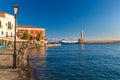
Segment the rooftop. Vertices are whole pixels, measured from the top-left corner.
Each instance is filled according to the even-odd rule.
[[[13,16],[14,15],[4,12],[0,12],[0,17],[1,17],[5,18],[5,14]]]
[[[21,26],[23,25],[18,25],[17,28],[33,28],[38,29],[36,28],[40,29],[44,29],[45,28],[41,28],[34,26],[23,26],[25,25]]]
[[[35,26],[16,26],[19,28],[38,28]]]

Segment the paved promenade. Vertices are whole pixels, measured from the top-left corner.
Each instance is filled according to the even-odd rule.
[[[20,69],[0,69],[0,80],[24,80],[20,71]]]
[[[0,80],[31,80],[29,79],[28,78],[28,74],[27,76],[28,71],[24,69],[20,68],[14,69],[12,69],[13,61],[13,54],[12,56],[13,52],[13,49],[7,49],[3,50],[0,50]]]

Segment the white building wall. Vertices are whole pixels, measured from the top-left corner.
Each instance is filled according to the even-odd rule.
[[[1,21],[2,28],[0,28],[0,37],[6,37],[6,35],[11,36],[11,33],[13,37],[14,36],[14,32],[15,22],[14,16],[9,14],[5,13],[5,17],[0,17],[0,21]],[[11,22],[11,25],[12,29],[8,29],[8,22]],[[3,35],[2,33],[3,31]]]

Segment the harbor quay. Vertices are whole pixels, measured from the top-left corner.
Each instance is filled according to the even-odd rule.
[[[28,44],[25,44],[21,46],[17,46],[17,53],[16,62],[17,68],[13,69],[13,48],[8,48],[1,50],[0,51],[0,80],[32,80],[30,65],[29,57],[28,53],[28,49],[31,48],[32,45],[31,45],[27,43]],[[29,46],[31,47],[28,47]]]
[[[86,40],[84,37],[83,31],[81,31],[81,35],[79,41],[78,39],[78,43],[83,44],[104,44],[109,43],[107,44],[112,43],[120,43],[120,40]]]
[[[6,49],[0,50],[0,80],[33,80],[32,78],[30,61],[29,56],[29,51],[31,48],[38,47],[48,47],[57,46],[61,46],[61,44],[44,44],[43,46],[43,43],[35,42],[37,43],[31,43],[30,41],[26,41],[24,42],[17,42],[17,49],[16,54],[17,52],[16,56],[17,54],[16,59],[16,64],[17,68],[15,69],[13,69],[13,56],[14,52],[13,54],[14,50],[13,47],[9,46],[6,44],[4,44],[8,47],[4,48]],[[8,41],[4,42],[7,43],[7,42]]]
[[[107,42],[107,44],[111,43],[109,44],[114,43],[120,43],[120,40],[86,40],[82,41],[79,41],[79,43],[86,44],[106,44]]]

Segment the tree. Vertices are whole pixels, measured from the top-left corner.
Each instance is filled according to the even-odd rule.
[[[39,41],[41,40],[41,33],[37,33],[36,40]]]
[[[26,32],[24,32],[23,35],[23,39],[29,40],[31,36],[31,35]]]

